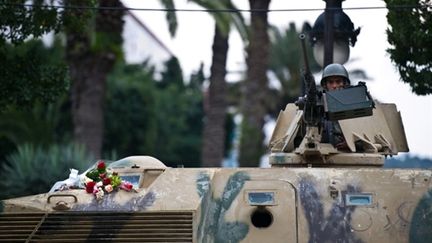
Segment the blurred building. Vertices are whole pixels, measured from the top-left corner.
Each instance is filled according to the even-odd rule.
[[[154,65],[157,71],[162,71],[163,63],[174,55],[158,37],[140,20],[130,11],[126,11],[124,18],[124,25],[122,37],[123,37],[123,49],[125,57],[125,61],[130,64],[138,64],[148,60],[153,65]]]

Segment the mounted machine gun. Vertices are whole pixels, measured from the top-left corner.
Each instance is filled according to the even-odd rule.
[[[303,166],[322,166],[334,163],[342,165],[355,165],[357,160],[346,159],[347,154],[336,149],[333,144],[322,142],[323,123],[331,122],[342,128],[349,152],[371,152],[367,159],[368,163],[375,165],[383,165],[384,158],[378,152],[388,155],[394,153],[393,148],[397,151],[407,150],[406,142],[396,143],[393,138],[404,136],[400,115],[392,124],[395,131],[390,131],[391,125],[387,124],[378,126],[378,130],[363,126],[363,121],[369,121],[369,124],[381,122],[387,118],[378,115],[382,113],[392,116],[397,112],[394,105],[390,107],[380,105],[378,111],[374,111],[375,104],[368,92],[365,83],[360,81],[358,85],[347,87],[343,89],[330,91],[317,89],[313,75],[310,71],[305,44],[305,34],[299,36],[302,43],[302,47],[304,63],[303,78],[306,90],[305,95],[297,100],[295,104],[288,104],[286,110],[280,113],[270,144],[271,151],[270,162],[274,165]],[[351,157],[359,156],[351,153]],[[396,134],[392,137],[392,132]]]

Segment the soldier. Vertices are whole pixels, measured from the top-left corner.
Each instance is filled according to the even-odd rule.
[[[349,76],[347,71],[342,64],[334,63],[330,64],[324,68],[322,76],[321,83],[322,88],[326,91],[332,91],[342,89],[347,87],[350,85],[350,81]],[[348,149],[348,147],[338,122],[323,120],[323,127],[322,138],[321,142],[333,144],[337,149],[344,150]]]
[[[343,65],[336,63],[335,63],[327,65],[324,70],[322,75],[321,84],[322,88],[326,90],[327,91],[342,89],[350,85],[350,81],[347,70],[345,69]]]

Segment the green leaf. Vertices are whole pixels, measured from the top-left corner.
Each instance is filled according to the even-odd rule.
[[[16,152],[8,156],[5,163],[1,166],[0,176],[4,179],[0,181],[0,198],[7,198],[48,192],[55,182],[64,180],[68,177],[70,168],[74,168],[82,171],[88,167],[89,163],[92,159],[86,152],[83,146],[71,144],[65,145],[52,145],[46,148],[25,144],[19,146]]]
[[[176,12],[174,11],[167,11],[166,13],[166,17],[168,24],[171,37],[174,37],[176,33],[177,27],[177,21]],[[166,9],[171,10],[175,9],[175,5],[173,0],[161,0],[162,5],[166,8]]]

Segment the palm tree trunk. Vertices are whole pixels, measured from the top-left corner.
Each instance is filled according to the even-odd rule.
[[[228,35],[223,35],[215,23],[215,32],[212,50],[213,50],[213,54],[211,70],[210,83],[207,99],[205,110],[206,115],[205,119],[203,135],[202,162],[202,167],[220,167],[224,156],[225,127],[226,113],[226,83],[225,79],[226,71],[226,64],[228,48]]]
[[[263,128],[264,124],[264,117],[266,113],[266,97],[268,90],[268,82],[266,74],[269,63],[269,39],[267,31],[268,27],[267,12],[264,11],[269,9],[270,0],[249,0],[250,8],[258,10],[265,10],[259,12],[252,12],[251,17],[250,42],[247,51],[248,55],[247,60],[247,79],[245,84],[242,102],[242,107],[243,119],[241,131],[239,158],[239,163],[241,167],[255,167],[259,165],[259,162],[264,150],[263,142],[264,138]]]
[[[121,36],[123,25],[123,11],[98,10],[95,21],[96,41],[92,45],[91,31],[84,27],[87,31],[78,31],[75,29],[66,30],[67,38],[66,58],[68,62],[72,84],[71,95],[73,124],[74,126],[74,141],[85,145],[89,152],[97,158],[101,157],[104,123],[103,119],[104,113],[104,104],[106,84],[106,78],[114,66],[119,50],[121,50]],[[110,7],[123,7],[119,0],[107,1],[99,0],[99,6]],[[70,14],[74,15],[79,18],[84,13],[72,9]],[[74,3],[78,2],[82,4],[84,1],[69,1]]]

